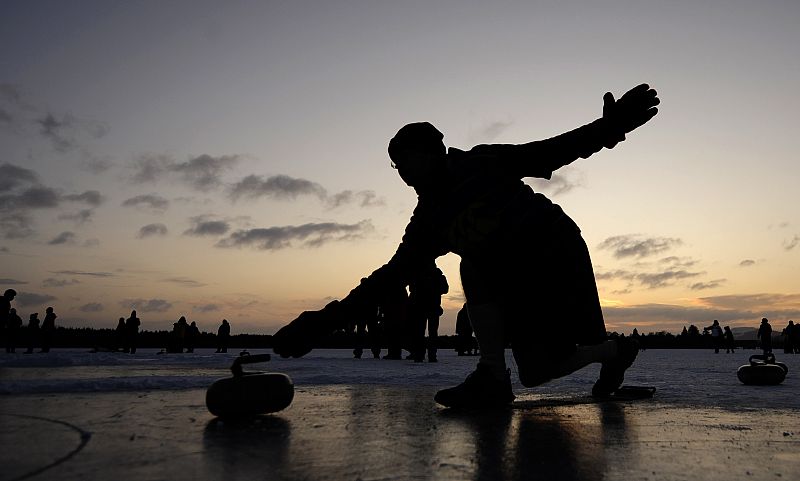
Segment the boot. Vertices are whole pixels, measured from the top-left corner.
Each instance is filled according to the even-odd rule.
[[[491,371],[479,364],[474,372],[469,375],[464,382],[455,387],[441,390],[435,394],[434,400],[445,407],[458,408],[488,408],[505,406],[512,403],[515,398],[512,389],[510,379],[510,370],[506,370],[504,379],[498,380]]]
[[[592,397],[606,397],[610,395],[622,385],[624,378],[624,373],[633,363],[638,354],[639,348],[639,344],[636,340],[624,337],[616,339],[617,345],[618,355],[613,361],[605,362],[602,365],[599,378],[594,385],[592,389]]]

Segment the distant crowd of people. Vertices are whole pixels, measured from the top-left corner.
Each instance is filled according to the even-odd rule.
[[[11,305],[18,293],[13,289],[7,289],[0,299],[0,337],[3,341],[6,353],[16,353],[16,348],[20,345],[27,346],[26,354],[34,353],[38,347],[40,353],[50,352],[55,337],[57,316],[53,307],[46,307],[44,320],[40,320],[38,311],[30,314],[27,326],[23,330],[23,322],[16,309]],[[132,310],[128,318],[120,317],[111,340],[104,346],[95,346],[94,350],[136,354],[141,323],[136,310]],[[201,333],[195,321],[188,324],[183,315],[174,325],[170,333],[165,352],[193,353]],[[217,353],[227,353],[231,327],[227,319],[223,320],[217,331]]]
[[[418,362],[424,362],[427,356],[427,362],[437,362],[439,321],[443,311],[441,304],[442,296],[449,292],[449,285],[442,271],[433,263],[423,269],[419,269],[407,288],[400,287],[385,294],[376,303],[363,306],[346,326],[345,331],[355,336],[354,358],[361,358],[365,349],[369,348],[374,358],[381,358],[382,345],[387,345],[387,351],[382,359],[399,360],[403,359],[403,349],[409,353],[404,358]]]
[[[440,298],[450,290],[446,278],[440,269],[434,265],[405,290],[399,290],[391,296],[385,296],[377,306],[362,313],[347,326],[346,331],[355,337],[354,358],[361,358],[365,349],[369,349],[374,358],[381,358],[382,345],[389,346],[383,359],[403,359],[402,350],[408,350],[407,359],[422,363],[427,355],[428,362],[437,362],[437,349],[439,320],[443,312]],[[44,319],[40,320],[38,312],[30,313],[27,325],[23,330],[23,320],[11,304],[18,293],[13,289],[7,289],[0,299],[0,336],[3,340],[6,353],[16,353],[17,347],[26,346],[25,354],[50,352],[56,331],[56,314],[52,306],[46,307]],[[96,350],[136,353],[141,322],[135,309],[128,317],[119,317],[112,341]],[[201,333],[195,321],[190,322],[182,315],[173,325],[166,343],[165,353],[194,353]],[[479,346],[472,329],[465,303],[457,314],[455,330],[455,350],[458,356],[479,355]],[[736,341],[730,326],[722,326],[716,319],[702,331],[710,334],[713,350],[717,353],[724,349],[727,354],[736,351]],[[800,354],[800,326],[790,319],[779,335],[784,353]],[[757,346],[766,354],[772,352],[773,329],[767,317],[762,319],[757,331]],[[215,353],[227,353],[232,327],[227,319],[223,319],[217,330]],[[634,329],[632,336],[638,337],[638,331]],[[699,330],[691,326],[698,335]]]

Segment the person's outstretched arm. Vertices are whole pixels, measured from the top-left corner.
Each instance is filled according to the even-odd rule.
[[[644,124],[656,115],[658,111],[656,107],[660,102],[656,92],[645,83],[637,86],[627,92],[617,101],[609,91],[604,96],[603,116],[595,121],[573,130],[548,139],[522,144],[500,144],[477,146],[472,150],[499,155],[504,159],[503,165],[498,167],[513,172],[516,177],[536,177],[549,178],[553,171],[580,158],[587,158],[603,148],[612,148],[625,139],[627,134]]]

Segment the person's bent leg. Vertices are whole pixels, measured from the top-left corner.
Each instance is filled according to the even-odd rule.
[[[480,357],[475,371],[469,375],[463,383],[455,387],[439,391],[434,398],[438,403],[448,407],[494,407],[506,405],[512,402],[515,397],[512,390],[510,380],[510,373],[505,364],[505,333],[503,319],[499,307],[493,304],[485,304],[474,306],[468,304],[468,310],[471,324],[480,348]]]

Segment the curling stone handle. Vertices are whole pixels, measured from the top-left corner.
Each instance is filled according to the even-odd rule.
[[[236,358],[231,366],[231,370],[234,376],[239,376],[243,375],[242,364],[249,364],[261,362],[265,362],[270,361],[271,357],[270,354],[259,354],[251,355],[242,355]]]

